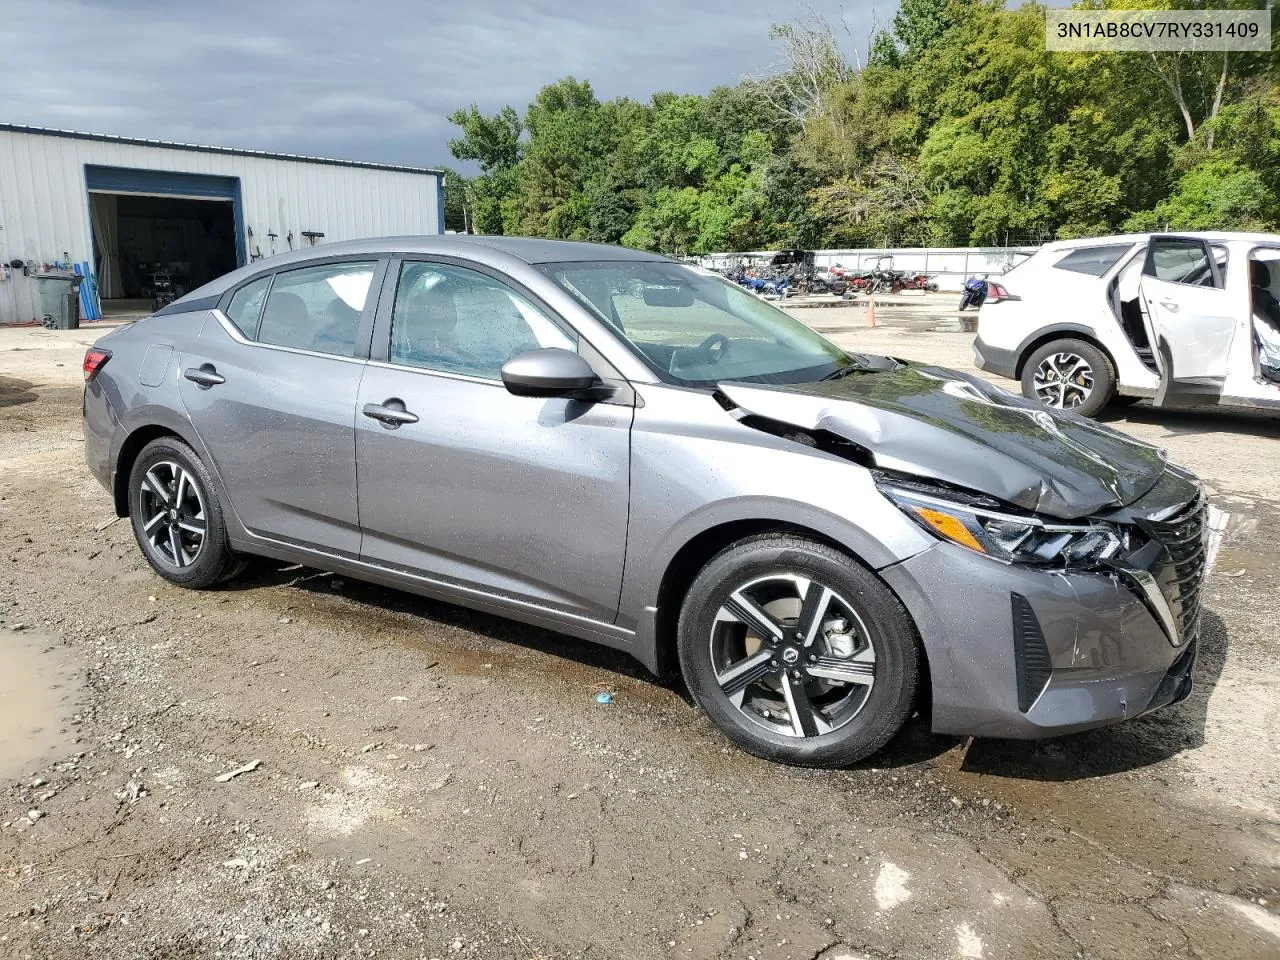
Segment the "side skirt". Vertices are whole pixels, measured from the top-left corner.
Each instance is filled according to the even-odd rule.
[[[647,658],[640,648],[634,631],[581,616],[451,582],[432,578],[359,560],[252,535],[252,539],[230,538],[233,551],[301,564],[426,597],[493,614],[532,625],[549,629],[625,652],[652,670],[652,650]]]

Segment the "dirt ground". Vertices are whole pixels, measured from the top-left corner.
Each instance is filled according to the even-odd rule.
[[[625,657],[568,638],[311,570],[265,565],[225,590],[196,594],[167,586],[148,570],[125,522],[113,523],[109,498],[83,466],[78,362],[94,331],[4,330],[0,344],[0,957],[31,958],[606,958],[1273,958],[1280,956],[1280,683],[1277,679],[1280,419],[1131,409],[1113,425],[1155,442],[1204,476],[1232,523],[1207,592],[1206,629],[1195,694],[1184,704],[1109,730],[1036,744],[931,737],[919,718],[879,756],[850,770],[817,773],[770,765],[733,750],[692,706],[678,682],[658,683]],[[970,335],[945,331],[909,310],[868,331],[858,309],[804,310],[803,318],[857,348],[969,368]]]

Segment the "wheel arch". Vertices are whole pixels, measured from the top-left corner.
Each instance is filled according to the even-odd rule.
[[[653,663],[649,666],[662,678],[678,672],[677,625],[684,599],[698,574],[714,556],[735,543],[757,536],[788,534],[811,540],[839,551],[877,576],[896,598],[897,593],[879,574],[875,567],[847,545],[815,528],[801,523],[762,518],[731,520],[702,530],[685,542],[668,561],[659,584],[652,627]],[[921,696],[927,696],[929,671],[927,652],[922,642],[919,647],[922,679]],[[905,602],[904,607],[919,641],[920,633]]]
[[[1106,358],[1111,365],[1112,369],[1116,370],[1116,360],[1111,351],[1102,343],[1095,330],[1081,325],[1061,324],[1037,332],[1018,347],[1014,379],[1020,380],[1024,372],[1027,361],[1034,352],[1047,344],[1056,340],[1073,339],[1085,342],[1099,350]]]
[[[128,488],[130,475],[137,458],[143,449],[151,442],[162,437],[173,437],[190,445],[190,440],[173,427],[157,423],[148,423],[137,427],[125,437],[116,456],[112,482],[112,491],[115,510],[118,517],[129,516],[129,499]]]

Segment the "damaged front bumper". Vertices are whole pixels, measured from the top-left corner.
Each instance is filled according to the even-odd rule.
[[[941,542],[924,552],[879,572],[913,616],[928,656],[931,677],[933,730],[938,733],[1036,739],[1084,730],[1131,718],[1188,696],[1196,647],[1194,631],[1171,639],[1160,615],[1123,572],[1048,571],[1000,563],[950,543]]]

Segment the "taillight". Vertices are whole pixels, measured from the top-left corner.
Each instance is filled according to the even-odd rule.
[[[94,347],[86,350],[82,366],[84,381],[88,382],[93,380],[102,368],[112,356],[111,351]]]
[[[989,281],[985,302],[991,303],[1003,301],[1014,301],[1022,299],[1019,296],[1011,294],[1003,285]]]

